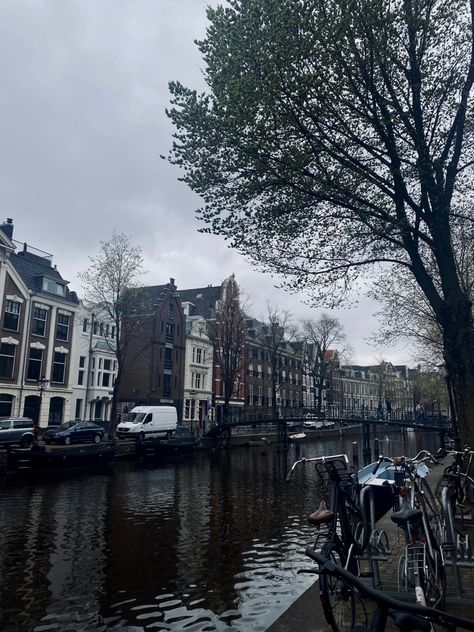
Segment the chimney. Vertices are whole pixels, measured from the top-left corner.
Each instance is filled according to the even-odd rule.
[[[13,236],[13,230],[14,226],[13,225],[13,219],[11,218],[7,218],[6,222],[4,222],[1,226],[0,224],[0,228],[5,235],[11,240]]]

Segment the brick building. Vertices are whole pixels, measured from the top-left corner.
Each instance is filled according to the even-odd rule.
[[[124,368],[119,391],[119,400],[129,408],[134,405],[146,404],[153,405],[176,405],[180,421],[183,407],[184,372],[186,331],[185,326],[185,317],[174,279],[170,279],[169,284],[140,288],[136,310],[129,315],[130,323],[129,334],[124,361]]]

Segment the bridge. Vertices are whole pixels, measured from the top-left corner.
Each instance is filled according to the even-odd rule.
[[[217,423],[206,433],[206,437],[213,437],[219,440],[223,446],[230,446],[232,431],[238,428],[252,428],[256,433],[261,432],[276,431],[278,443],[283,447],[287,446],[289,432],[294,432],[298,430],[306,430],[325,431],[331,429],[338,429],[350,426],[360,425],[362,429],[363,441],[363,457],[365,463],[369,463],[371,459],[371,430],[376,426],[382,426],[390,428],[399,428],[420,430],[426,432],[440,432],[441,445],[444,446],[445,436],[452,428],[446,415],[416,415],[385,419],[364,417],[351,414],[350,416],[338,416],[320,419],[303,417],[230,420],[226,422]],[[322,423],[322,427],[305,428],[304,423],[309,421]]]

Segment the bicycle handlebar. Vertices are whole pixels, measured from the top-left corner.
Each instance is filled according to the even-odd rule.
[[[433,608],[412,603],[404,602],[398,600],[370,587],[341,566],[337,565],[312,549],[308,547],[305,554],[318,564],[320,574],[324,573],[341,578],[343,582],[355,588],[361,593],[378,604],[383,606],[387,609],[413,614],[422,617],[426,617],[429,621],[437,623],[450,630],[457,627],[469,630],[474,630],[474,621],[461,618]]]
[[[384,456],[380,456],[380,462],[384,459],[389,461],[396,466],[400,466],[405,464],[410,465],[415,465],[429,461],[434,464],[438,465],[440,462],[429,451],[425,450],[421,450],[414,458],[410,458],[403,456],[394,457],[392,458]],[[425,455],[423,457],[420,455]]]

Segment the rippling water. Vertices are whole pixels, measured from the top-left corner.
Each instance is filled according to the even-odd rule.
[[[51,482],[0,488],[0,631],[28,631],[175,630],[191,632],[220,631],[229,627],[244,631],[264,631],[315,579],[297,572],[310,566],[302,552],[313,537],[313,530],[306,522],[306,517],[318,505],[321,495],[312,467],[297,473],[291,483],[285,483],[286,473],[297,456],[295,445],[285,454],[273,446],[263,455],[258,447],[196,454],[192,460],[140,470],[133,462],[117,462],[112,473]],[[381,447],[386,454],[414,454],[423,435],[382,435]],[[351,451],[352,437],[346,436],[320,442],[304,443],[300,451],[308,456]]]

